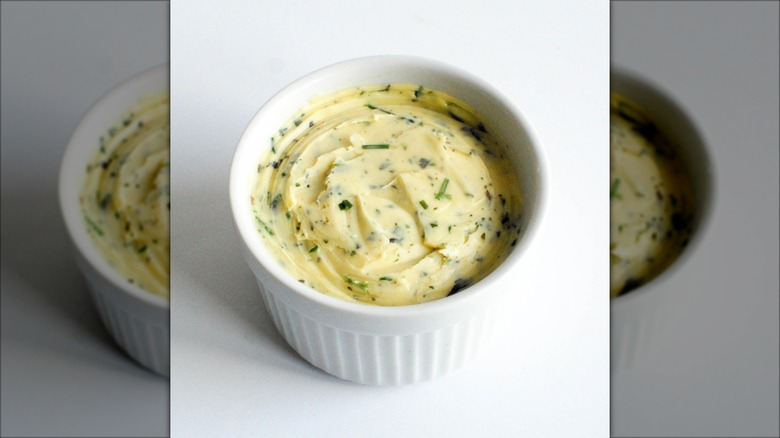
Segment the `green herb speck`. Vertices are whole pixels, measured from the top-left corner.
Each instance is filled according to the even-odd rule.
[[[451,195],[445,193],[449,182],[449,178],[445,178],[438,192],[435,196],[436,200],[440,200],[444,198],[451,199]]]
[[[390,145],[388,144],[364,144],[366,145],[362,145],[362,149],[370,150],[385,149],[389,149]]]
[[[274,231],[257,216],[255,216],[260,225],[262,225],[265,230],[269,235],[273,235],[275,234]]]
[[[99,204],[100,208],[105,210],[110,202],[111,198],[111,193],[107,194],[100,200]]]
[[[393,115],[395,114],[385,109],[377,107],[369,103],[368,102],[365,106],[370,109],[374,110],[378,110],[384,112],[384,113]]]
[[[349,284],[357,287],[363,290],[367,290],[369,285],[365,282],[355,281],[357,280],[352,279],[348,276],[344,275],[344,280]]]
[[[620,197],[618,193],[618,188],[621,182],[620,178],[615,178],[615,179],[612,183],[610,193],[610,199],[616,198],[614,197],[620,198]]]
[[[84,216],[85,219],[88,224],[93,230],[96,233],[100,236],[103,236],[104,234],[103,230],[93,221],[88,217]]]

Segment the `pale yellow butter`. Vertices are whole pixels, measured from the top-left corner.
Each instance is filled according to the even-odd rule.
[[[267,155],[260,162],[251,200],[259,233],[278,262],[298,280],[324,293],[346,300],[381,305],[406,305],[442,298],[481,279],[505,259],[518,239],[522,203],[518,176],[503,152],[508,145],[498,145],[473,110],[449,95],[409,84],[358,87],[315,99],[291,118],[269,142]]]
[[[97,249],[113,268],[125,279],[154,294],[169,297],[169,240],[170,192],[169,159],[170,130],[169,123],[169,94],[165,93],[144,97],[100,138],[97,152],[87,167],[86,178],[80,199],[86,227]]]
[[[610,249],[611,259],[611,297],[627,292],[654,278],[674,261],[688,242],[691,231],[691,193],[687,175],[674,147],[662,134],[639,106],[616,93],[612,93],[610,125],[611,141],[611,191],[610,195],[611,219]]]

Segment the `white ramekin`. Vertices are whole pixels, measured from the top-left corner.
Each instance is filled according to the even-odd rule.
[[[230,174],[230,198],[234,218],[247,262],[257,279],[267,308],[277,329],[291,346],[305,359],[326,372],[346,380],[373,385],[397,385],[430,380],[460,368],[476,355],[493,325],[493,312],[497,299],[510,285],[499,280],[522,260],[522,254],[530,244],[541,219],[547,187],[542,150],[529,125],[510,101],[477,77],[439,62],[408,56],[375,56],[342,62],[314,72],[292,83],[269,100],[252,119],[237,146]],[[387,83],[414,83],[450,94],[468,103],[485,118],[486,126],[503,143],[512,146],[507,152],[520,175],[525,203],[521,226],[524,232],[514,250],[497,269],[479,282],[455,295],[423,304],[395,307],[373,306],[343,301],[321,293],[298,282],[274,261],[256,230],[249,200],[254,175],[271,137],[294,113],[314,97],[354,86]]]
[[[687,261],[696,254],[699,244],[703,237],[713,205],[715,187],[712,164],[703,138],[693,121],[677,103],[657,86],[633,72],[613,67],[611,73],[611,90],[628,98],[644,109],[663,134],[674,145],[691,181],[694,200],[694,216],[692,222],[692,234],[689,242],[676,261],[658,276],[634,290],[611,300],[611,368],[613,375],[627,369],[650,354],[676,332],[674,313],[678,307],[676,303],[685,293],[675,281],[676,273],[683,269]]]
[[[86,230],[79,202],[79,197],[85,181],[87,164],[97,152],[100,138],[109,128],[144,96],[167,91],[169,82],[168,65],[162,65],[143,72],[122,83],[100,98],[88,111],[75,130],[67,146],[60,169],[59,188],[60,205],[66,226],[75,248],[75,258],[86,279],[93,300],[106,327],[118,344],[134,359],[142,365],[161,375],[169,376],[169,300],[146,291],[128,282],[113,269],[98,252]]]

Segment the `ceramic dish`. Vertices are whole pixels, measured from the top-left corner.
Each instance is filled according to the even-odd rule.
[[[277,329],[291,346],[305,359],[321,369],[340,378],[371,385],[398,385],[430,380],[463,367],[480,349],[493,323],[493,311],[500,296],[509,291],[508,285],[498,280],[521,261],[524,251],[530,246],[543,214],[547,183],[542,150],[529,125],[512,103],[492,87],[473,75],[441,63],[421,58],[401,56],[379,56],[356,59],[329,66],[295,81],[270,99],[251,120],[236,149],[230,173],[230,198],[233,215],[247,263],[256,277],[268,311]],[[277,264],[261,239],[250,204],[253,177],[257,173],[261,155],[267,151],[270,139],[291,116],[313,98],[351,87],[393,83],[414,83],[449,94],[467,103],[484,117],[488,130],[511,147],[505,151],[520,178],[524,201],[520,239],[509,255],[497,269],[472,286],[454,295],[422,304],[388,307],[347,302],[321,293],[300,283]]]
[[[104,324],[118,344],[137,362],[155,372],[165,376],[169,376],[169,299],[150,293],[129,282],[115,271],[98,251],[88,234],[80,204],[80,198],[85,179],[85,168],[98,150],[100,137],[143,97],[168,91],[168,66],[164,65],[143,72],[122,83],[100,98],[85,115],[73,133],[64,155],[59,175],[59,196],[63,217],[74,247],[75,258],[86,279],[93,300]]]
[[[635,73],[614,67],[611,72],[611,90],[629,99],[643,109],[674,147],[689,177],[693,200],[693,215],[689,242],[674,262],[655,278],[631,291],[616,297],[611,301],[611,323],[612,371],[616,372],[629,367],[651,351],[666,338],[675,334],[671,316],[675,309],[674,301],[686,292],[675,285],[675,274],[685,268],[687,260],[696,256],[697,248],[705,233],[713,202],[714,184],[713,167],[703,138],[691,118],[676,101],[654,84]]]

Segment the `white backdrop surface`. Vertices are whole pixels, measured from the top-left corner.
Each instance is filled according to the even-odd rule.
[[[172,5],[172,214],[172,339],[171,422],[173,436],[607,436],[609,423],[608,260],[605,250],[608,237],[608,145],[609,2],[483,2],[479,4],[403,1],[389,3],[292,1],[281,3],[174,1]],[[404,54],[433,58],[477,74],[512,98],[533,126],[545,150],[552,183],[546,221],[521,266],[504,284],[515,289],[499,318],[495,341],[466,369],[431,383],[393,388],[362,387],[325,374],[301,359],[277,334],[263,306],[255,280],[241,257],[228,203],[228,172],[233,152],[245,126],[262,104],[286,84],[317,68],[354,57],[381,54]]]

